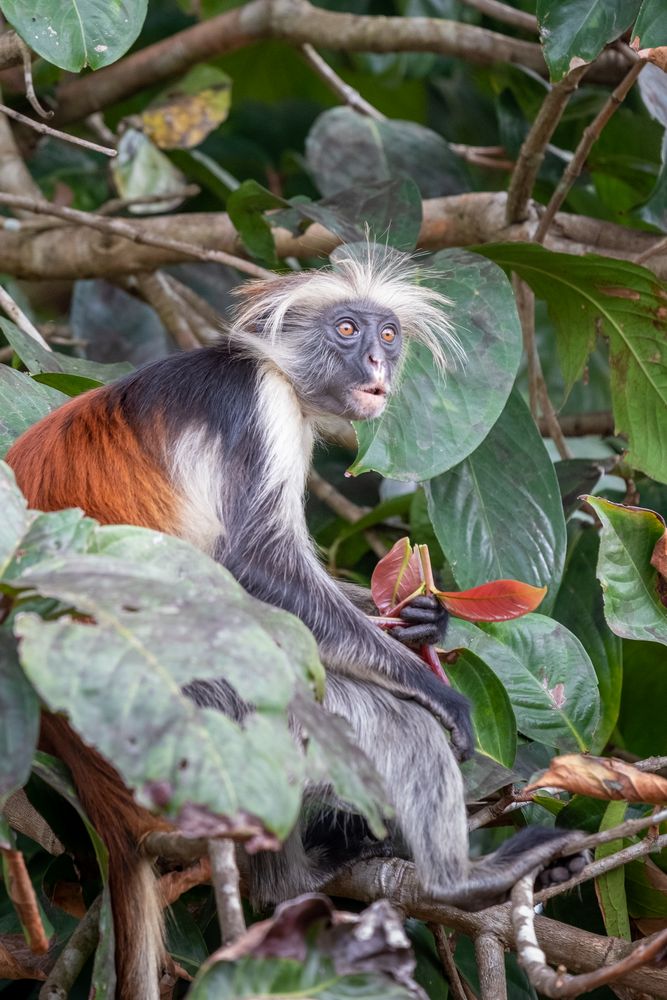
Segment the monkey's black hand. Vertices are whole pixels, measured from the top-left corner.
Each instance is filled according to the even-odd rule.
[[[471,719],[470,706],[468,699],[451,688],[446,686],[443,681],[435,678],[437,682],[446,687],[447,695],[443,706],[445,711],[441,716],[446,727],[450,731],[451,748],[458,762],[463,762],[472,757],[475,749],[475,742]]]
[[[448,612],[433,595],[423,595],[415,598],[403,608],[400,614],[401,619],[406,622],[406,626],[397,626],[391,630],[391,635],[408,646],[433,645],[440,645],[444,640],[449,618]]]

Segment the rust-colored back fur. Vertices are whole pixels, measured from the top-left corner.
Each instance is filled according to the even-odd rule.
[[[175,528],[177,505],[176,498],[162,470],[143,450],[135,432],[127,423],[118,404],[111,403],[107,389],[100,388],[74,398],[25,432],[9,450],[6,460],[14,470],[19,485],[32,508],[48,511],[78,506],[89,515],[106,524],[131,524],[171,532]]]
[[[106,389],[101,388],[75,398],[33,426],[14,443],[6,458],[32,508],[49,511],[78,506],[101,523],[138,525],[173,533],[176,522],[177,499],[159,466],[145,453],[135,432],[128,425],[118,404],[113,402]],[[113,767],[78,737],[63,717],[43,713],[40,747],[60,758],[68,766],[85,810],[106,843],[110,861],[110,884],[116,944],[117,1000],[158,1000],[158,969],[163,956],[161,898],[149,861],[141,855],[137,847],[145,833],[166,825],[138,806]]]

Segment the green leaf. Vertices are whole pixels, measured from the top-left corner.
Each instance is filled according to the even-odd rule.
[[[345,190],[381,181],[400,179],[406,175],[415,181],[423,198],[454,194],[468,189],[460,159],[454,154],[443,137],[415,122],[395,120],[375,120],[343,106],[326,111],[318,117],[306,140],[307,164],[320,191],[326,198]]]
[[[318,202],[296,202],[285,213],[277,213],[269,220],[273,226],[290,225],[295,214],[299,219],[319,222],[347,242],[355,242],[366,239],[366,230],[371,240],[407,251],[414,251],[422,224],[422,200],[418,187],[410,177],[400,177],[392,180],[373,183],[369,182],[339,192]]]
[[[637,19],[632,31],[632,43],[641,49],[664,46],[667,42],[667,11],[663,0],[643,0]]]
[[[70,397],[72,397],[103,385],[101,381],[80,375],[73,375],[56,372],[47,372],[31,376],[34,381],[54,388]]]
[[[126,128],[119,140],[117,150],[117,157],[112,161],[111,170],[115,186],[121,198],[130,199],[163,194],[166,196],[164,201],[136,204],[129,207],[130,213],[139,215],[158,214],[173,210],[180,206],[184,199],[182,192],[186,185],[185,177],[166,154],[161,150],[142,132],[135,128]]]
[[[590,255],[581,257],[551,252],[535,244],[497,244],[477,248],[478,252],[494,260],[508,271],[516,271],[547,304],[557,329],[560,358],[568,389],[581,374],[598,332],[609,338],[612,400],[617,431],[628,434],[630,445],[628,462],[655,478],[667,482],[667,436],[663,432],[667,416],[667,292],[653,273],[633,263]]]
[[[58,373],[83,377],[95,384],[106,383],[132,371],[132,366],[124,362],[115,364],[104,364],[70,356],[46,349],[8,320],[0,318],[0,327],[4,335],[30,373]]]
[[[29,776],[39,731],[39,704],[35,693],[21,669],[18,658],[15,639],[7,632],[0,629],[0,718],[3,722],[0,726],[0,810],[8,795],[25,784]]]
[[[540,742],[563,751],[581,752],[590,748],[599,718],[599,699],[595,674],[589,659],[579,641],[560,624],[539,614],[529,614],[515,621],[485,625],[483,629],[461,620],[451,619],[447,637],[447,649],[467,648],[483,660],[501,680],[507,690],[520,732]]]
[[[409,1000],[414,994],[406,987],[402,987],[387,977],[377,973],[337,973],[330,959],[323,957],[313,948],[303,961],[290,958],[265,958],[252,955],[233,962],[219,962],[201,972],[196,978],[188,994],[188,1000],[239,1000],[265,998],[317,998],[321,1000]]]
[[[61,68],[75,73],[87,66],[98,69],[115,61],[126,52],[138,36],[146,16],[147,0],[116,0],[112,3],[101,0],[1,0],[0,9],[28,46],[48,61]]]
[[[271,266],[279,266],[270,224],[264,217],[263,212],[273,208],[284,208],[287,204],[284,199],[280,198],[254,180],[250,179],[245,181],[229,194],[226,207],[230,218],[246,247],[254,257],[266,262]]]
[[[608,935],[631,940],[631,933],[625,887],[625,869],[621,867],[598,877],[595,881],[595,889],[606,930]],[[627,802],[609,802],[600,827],[600,831],[607,831],[623,822],[627,808]],[[624,846],[621,839],[597,846],[594,853],[596,861],[618,852]]]
[[[28,511],[26,502],[17,486],[13,472],[4,462],[0,462],[0,509],[2,513],[0,520],[0,577],[4,576],[7,568],[15,556],[16,550],[24,534],[30,525],[33,515]]]
[[[514,763],[517,741],[516,734],[517,724],[507,691],[496,675],[479,656],[467,650],[460,653],[455,663],[446,664],[446,673],[453,687],[468,697],[472,705],[472,722],[477,748],[483,753],[505,767],[511,768]]]
[[[552,81],[560,80],[570,70],[583,63],[592,61],[608,43],[618,38],[631,25],[639,10],[640,0],[565,0],[538,0],[536,10],[544,53]]]
[[[3,457],[17,438],[32,425],[67,401],[68,397],[54,389],[36,384],[29,376],[10,368],[5,365],[0,365],[0,457]]]
[[[601,702],[601,716],[592,751],[599,754],[606,746],[617,723],[620,707],[624,668],[621,640],[612,633],[605,621],[602,596],[602,592],[596,581],[596,570],[599,547],[599,536],[594,529],[583,529],[574,543],[554,607],[553,616],[570,630],[579,639],[590,658],[597,676]]]
[[[604,499],[587,496],[587,501],[595,510],[602,523],[602,529],[597,574],[603,591],[605,617],[614,634],[627,638],[654,641],[667,644],[667,609],[661,602],[657,588],[658,574],[650,562],[656,542],[665,532],[664,521],[652,511],[635,508],[628,508]]]
[[[521,332],[511,287],[498,268],[463,250],[440,251],[431,260],[424,281],[452,300],[451,320],[467,357],[466,363],[443,376],[437,371],[428,350],[413,344],[409,348],[399,388],[381,418],[355,425],[359,443],[359,453],[350,470],[354,475],[373,469],[386,476],[409,481],[422,481],[437,475],[458,464],[481,443],[502,412],[513,384],[521,356]]]
[[[528,409],[518,393],[513,391],[499,419],[481,445],[457,466],[425,484],[431,521],[460,588],[470,588],[491,580],[514,579],[537,586],[548,586],[547,607],[553,602],[563,568],[566,546],[566,530],[558,484],[553,465]]]
[[[667,755],[667,728],[664,723],[664,706],[667,702],[667,672],[664,668],[665,650],[659,643],[623,640],[623,683],[620,712],[617,729],[620,746],[641,758],[656,755]]]

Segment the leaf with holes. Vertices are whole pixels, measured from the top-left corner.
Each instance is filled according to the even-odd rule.
[[[146,16],[147,0],[114,0],[113,4],[104,0],[2,0],[0,9],[28,46],[48,61],[61,68],[75,73],[87,66],[98,69],[113,62],[126,52],[138,36]]]

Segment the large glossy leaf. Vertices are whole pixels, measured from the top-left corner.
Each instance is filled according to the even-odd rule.
[[[0,459],[4,456],[15,440],[26,430],[40,419],[67,401],[69,397],[58,391],[47,386],[39,385],[28,376],[5,365],[0,365]]]
[[[638,16],[632,31],[632,44],[641,49],[663,46],[667,43],[667,10],[663,0],[642,0]]]
[[[523,734],[549,746],[580,751],[588,749],[591,745],[599,717],[599,699],[595,674],[589,659],[579,641],[562,625],[541,615],[532,614],[512,622],[488,624],[481,628],[459,620],[451,619],[447,637],[447,648],[467,648],[484,661],[500,679],[507,690],[519,729]]]
[[[652,511],[636,508],[628,508],[604,499],[588,496],[587,500],[595,510],[602,523],[602,529],[597,574],[603,590],[605,618],[613,632],[625,638],[640,639],[667,644],[667,609],[661,601],[658,591],[658,573],[650,561],[657,541],[664,535],[665,527],[660,517]]]
[[[546,300],[550,314],[556,323],[561,363],[568,387],[580,376],[598,331],[608,337],[614,417],[617,430],[628,435],[630,444],[628,461],[654,478],[667,482],[667,436],[664,431],[667,414],[667,317],[665,309],[665,290],[653,273],[633,263],[590,255],[581,257],[551,252],[535,244],[505,244],[477,248],[508,271],[515,271],[530,284],[537,295]]]
[[[617,725],[620,746],[641,758],[653,755],[667,755],[667,728],[664,723],[664,706],[667,702],[667,671],[665,667],[665,652],[663,644],[622,639],[623,655],[623,683],[620,712]]]
[[[497,676],[481,658],[468,650],[460,653],[455,663],[447,664],[447,675],[453,687],[468,697],[472,706],[472,722],[477,748],[483,753],[505,767],[511,768],[514,763],[517,740],[516,735],[517,723],[507,691]]]
[[[592,61],[608,43],[616,39],[631,25],[639,10],[640,0],[537,0],[537,14],[545,58],[550,71],[551,79],[555,81],[560,79],[571,69],[583,63]]]
[[[147,0],[114,0],[113,4],[105,0],[1,0],[0,8],[7,19],[31,48],[49,62],[71,72],[77,72],[86,66],[97,69],[113,62],[126,52],[138,36],[146,15]]]
[[[526,405],[515,390],[510,397],[501,416],[480,446],[461,463],[425,485],[430,517],[440,543],[448,559],[458,585],[463,588],[473,587],[493,579],[509,578],[549,588],[546,607],[551,604],[562,573],[566,547],[566,529],[556,474],[541,437]]]
[[[590,658],[597,676],[601,703],[601,718],[595,737],[593,752],[601,752],[606,745],[616,725],[619,713],[623,680],[623,657],[621,640],[612,633],[605,621],[601,589],[596,584],[596,570],[599,546],[599,537],[596,531],[589,529],[581,532],[570,554],[554,608],[553,615],[579,639]]]
[[[514,381],[521,355],[521,332],[511,287],[498,268],[463,250],[448,250],[437,253],[430,262],[426,282],[452,300],[451,320],[467,357],[466,363],[449,372],[445,378],[436,370],[430,353],[424,348],[411,345],[398,391],[379,420],[355,424],[359,442],[359,454],[350,471],[356,474],[372,469],[394,478],[411,481],[426,480],[458,464],[481,443],[502,412]]]
[[[15,639],[7,632],[0,629],[0,809],[7,796],[25,783],[29,775],[39,729],[39,704],[35,693],[22,671],[18,659]]]
[[[384,180],[394,180],[406,175],[413,178],[424,198],[458,193],[468,188],[460,159],[452,152],[444,138],[435,132],[415,122],[392,120],[376,120],[345,107],[338,107],[322,113],[313,126],[306,141],[306,153],[308,166],[320,191],[328,197],[344,190]]]
[[[32,519],[26,503],[16,485],[14,474],[4,462],[0,462],[0,509],[2,513],[0,520],[0,577],[2,577],[14,557],[18,546]]]
[[[6,338],[30,373],[59,373],[79,376],[93,380],[97,383],[106,383],[132,371],[132,365],[124,362],[115,364],[103,364],[47,350],[8,320],[0,318],[0,327]]]

